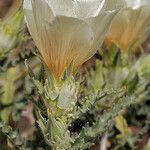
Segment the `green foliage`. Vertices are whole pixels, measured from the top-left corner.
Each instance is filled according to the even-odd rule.
[[[37,107],[36,112],[37,121],[46,142],[51,148],[68,150],[71,149],[85,149],[90,148],[93,144],[95,140],[102,136],[105,132],[110,130],[114,123],[114,119],[118,114],[120,112],[131,105],[139,102],[149,95],[149,89],[145,90],[148,82],[148,78],[143,78],[139,72],[137,65],[137,62],[131,66],[121,65],[119,60],[119,65],[112,60],[112,64],[106,65],[101,62],[97,62],[96,71],[91,73],[92,77],[88,79],[90,83],[86,89],[81,89],[80,82],[81,84],[82,80],[75,81],[71,74],[67,74],[68,70],[70,70],[70,67],[65,71],[63,80],[58,84],[53,77],[53,75],[48,71],[46,67],[43,75],[39,75],[44,78],[39,80],[38,76],[34,74],[31,68],[29,66],[29,73],[36,90],[39,96],[40,104],[34,101],[34,102]],[[132,148],[134,144],[132,140],[131,131],[128,127],[127,123],[123,117],[118,118],[116,126],[120,133],[117,137],[121,141],[120,145],[124,145],[127,141]],[[81,122],[83,124],[77,130],[73,128],[77,122]],[[114,58],[115,59],[121,55],[116,54]],[[40,73],[44,69],[42,66]],[[46,79],[47,75],[49,78]],[[81,97],[82,93],[84,95]]]
[[[0,22],[0,40],[1,38],[0,43],[0,60],[4,59],[5,56],[6,58],[6,54],[15,47],[19,44],[20,41],[21,43],[22,33],[24,21],[23,16],[23,12],[21,10],[19,11],[13,16],[7,19],[2,22]]]
[[[99,53],[101,60],[96,60],[95,68],[90,70],[85,81],[83,75],[80,75],[76,78],[72,76],[72,69],[73,61],[66,69],[60,82],[56,81],[53,75],[41,59],[41,62],[35,58],[35,48],[33,48],[31,52],[28,48],[22,48],[21,43],[29,41],[30,37],[22,35],[22,24],[23,14],[19,11],[13,19],[12,17],[11,23],[6,22],[0,29],[0,33],[5,32],[7,38],[13,42],[10,48],[0,51],[0,106],[0,119],[4,122],[0,122],[0,145],[3,145],[2,149],[13,149],[26,150],[42,148],[45,150],[53,149],[60,150],[83,150],[90,149],[96,141],[100,141],[102,136],[107,132],[109,138],[113,137],[114,141],[110,141],[113,143],[110,147],[112,149],[127,149],[135,149],[138,144],[142,139],[143,135],[149,131],[149,123],[150,113],[148,104],[150,97],[150,89],[149,85],[150,75],[150,56],[143,55],[137,59],[133,56],[128,57],[119,50],[118,50],[114,44],[110,49],[104,48]],[[32,138],[24,139],[21,136],[21,131],[17,130],[19,122],[21,118],[22,111],[27,107],[30,100],[33,104],[33,112],[36,122],[34,126],[34,133],[32,134]],[[131,125],[136,125],[141,127],[139,134],[134,135],[130,126]],[[26,64],[28,71],[24,69],[24,61],[28,58],[30,65]],[[139,121],[135,118],[142,115],[146,116],[144,120]],[[19,45],[19,51],[17,51],[17,56],[15,51],[8,52]],[[149,145],[145,145],[144,150],[149,149]],[[37,68],[31,65],[35,63]],[[20,72],[25,74],[21,75],[20,76]]]
[[[16,69],[14,68],[10,68],[7,73],[7,77],[5,79],[5,83],[2,89],[2,91],[4,91],[3,95],[1,96],[0,103],[3,105],[11,105],[13,101],[14,97],[15,89],[14,81],[16,76]],[[11,107],[7,107],[9,108],[0,111],[0,117],[3,121],[8,122],[9,116],[12,110],[12,108]]]
[[[51,72],[47,68],[44,63],[38,71],[34,70],[26,64],[29,72],[30,78],[28,77],[23,81],[20,82],[17,78],[17,82],[22,85],[23,85],[25,81],[26,91],[22,90],[27,94],[22,94],[16,93],[17,84],[16,83],[16,68],[8,69],[6,78],[8,78],[6,84],[1,89],[2,93],[1,97],[3,102],[7,102],[0,105],[4,107],[7,106],[4,110],[9,112],[9,115],[12,111],[13,122],[19,120],[19,114],[26,105],[26,99],[33,101],[36,121],[36,134],[40,133],[39,137],[34,138],[31,142],[30,140],[20,141],[20,134],[14,130],[14,131],[8,126],[9,122],[7,117],[7,123],[1,125],[1,140],[7,147],[22,149],[36,149],[37,147],[41,147],[45,149],[70,150],[83,149],[90,149],[94,142],[100,139],[105,132],[109,132],[113,135],[112,130],[114,124],[119,132],[118,134],[114,136],[117,142],[117,146],[111,149],[118,149],[123,147],[127,144],[131,149],[135,148],[144,133],[148,131],[147,127],[143,128],[140,134],[134,137],[128,123],[128,121],[119,113],[130,107],[131,111],[133,106],[138,105],[142,105],[142,101],[149,98],[150,94],[148,83],[149,83],[149,76],[147,72],[145,76],[145,69],[148,69],[147,63],[150,57],[145,55],[131,65],[125,64],[127,65],[122,64],[120,53],[116,53],[112,59],[112,61],[107,64],[105,62],[97,60],[96,65],[96,70],[92,70],[90,73],[90,77],[87,78],[89,84],[86,86],[83,85],[83,80],[81,75],[76,81],[73,76],[72,78],[71,64],[65,72],[60,84],[56,82]],[[143,107],[137,107],[139,113],[149,115],[149,107],[143,103]],[[41,137],[43,140],[41,144],[38,143]],[[10,90],[12,94],[8,93]]]
[[[20,139],[19,135],[17,131],[13,131],[11,127],[6,124],[7,123],[0,122],[0,130],[1,140],[3,139],[2,143],[0,140],[0,144],[3,146],[0,148],[5,149],[12,149],[20,147],[18,146],[21,145],[22,141],[20,141]],[[4,144],[4,142],[8,143],[8,144]],[[6,146],[8,145],[8,147]]]
[[[131,142],[131,138],[132,132],[130,128],[129,129],[127,122],[123,116],[122,115],[118,115],[115,119],[115,123],[116,121],[115,125],[118,130],[118,131],[121,133],[117,135],[117,139],[122,143],[119,144],[124,145],[126,142],[131,143],[130,140]]]

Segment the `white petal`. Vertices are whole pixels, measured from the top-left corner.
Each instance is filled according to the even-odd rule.
[[[121,11],[117,14],[113,21],[110,29],[107,36],[108,39],[113,41],[118,47],[122,48],[122,50],[127,50],[132,47],[136,44],[138,43],[139,45],[139,39],[140,41],[142,40],[141,37],[143,37],[147,34],[145,31],[150,22],[150,8],[149,6],[145,6],[138,9],[136,9],[128,8]]]
[[[55,76],[59,76],[62,74],[66,67],[68,65],[72,62],[76,62],[77,61],[79,65],[82,62],[86,55],[89,48],[92,45],[93,33],[90,27],[84,22],[78,19],[68,17],[58,16],[57,16],[55,20],[53,22],[49,23],[50,22],[45,22],[45,27],[41,37],[40,36],[42,43],[42,48],[41,53],[46,63],[51,70],[54,74]],[[75,59],[80,58],[79,61]]]
[[[40,38],[38,37],[40,37],[42,33],[43,23],[44,21],[48,21],[49,22],[53,20],[54,18],[53,14],[47,2],[48,1],[38,0],[25,0],[24,3],[23,8],[24,6],[25,17],[30,33],[32,36],[38,47],[41,47],[42,44]]]
[[[60,15],[64,16],[75,17],[75,12],[73,6],[72,0],[47,0],[49,4],[49,5],[52,9],[55,15]]]
[[[113,12],[107,12],[99,14],[97,17],[92,18],[88,18],[86,21],[92,29],[94,34],[93,44],[88,54],[86,59],[90,59],[88,58],[91,57],[101,46],[104,40],[106,34],[110,26],[111,22],[113,18],[116,14],[117,12],[115,11],[111,11]]]
[[[135,39],[137,40],[133,41],[133,46],[140,43],[140,45],[143,40],[143,43],[145,39],[146,41],[146,37],[149,35],[149,31],[148,30],[150,26],[150,7],[146,6],[141,7],[140,9],[134,10],[137,11],[137,19],[132,27],[133,28],[132,32],[133,31],[131,38]]]
[[[74,5],[76,13],[76,14],[79,18],[83,18],[94,17],[98,15],[101,10],[104,6],[105,4],[105,0],[73,0]]]
[[[102,43],[105,35],[109,27],[111,21],[116,12],[115,11],[105,12],[103,8],[105,8],[105,0],[74,0],[73,4],[70,0],[65,0],[65,2],[61,0],[25,0],[24,3],[25,14],[29,29],[32,36],[39,50],[42,55],[45,62],[54,74],[56,78],[60,77],[67,66],[72,62],[74,63],[74,69],[77,69],[81,64],[95,53],[97,49]],[[84,21],[79,19],[70,17],[64,17],[71,14],[73,17],[77,16],[82,19],[84,18]],[[76,14],[74,14],[74,7],[75,7]],[[58,16],[59,13],[62,16]],[[90,18],[86,20],[85,18]]]
[[[126,6],[126,4],[125,0],[107,0],[106,3],[106,10],[113,11],[111,10],[116,10],[117,8],[117,10],[122,8]],[[131,0],[131,1],[132,1],[133,0]]]
[[[150,1],[148,0],[126,0],[127,6],[129,7],[133,7],[131,8],[136,9],[142,6],[145,6],[150,5]]]

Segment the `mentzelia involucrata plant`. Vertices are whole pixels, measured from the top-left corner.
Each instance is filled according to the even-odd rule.
[[[144,41],[148,34],[146,33],[149,31],[150,25],[150,1],[148,0],[125,0],[126,5],[125,8],[120,10],[120,11],[115,17],[112,22],[111,28],[110,29],[106,36],[106,45],[112,42],[118,46],[121,50],[125,52],[129,50],[129,49],[133,49],[133,50],[139,46]]]
[[[12,49],[14,48],[17,42],[19,37],[19,33],[21,32],[23,25],[23,13],[21,9],[22,1],[23,0],[14,0],[12,4],[5,16],[2,18],[0,18],[0,59],[2,59],[5,55],[7,53]]]
[[[46,72],[44,80],[44,83],[38,80],[34,74],[30,74],[34,84],[38,90],[38,92],[41,96],[40,99],[44,104],[47,115],[47,119],[42,115],[37,115],[39,125],[45,138],[46,143],[55,149],[71,149],[75,146],[70,146],[74,143],[77,147],[72,149],[80,149],[83,145],[84,147],[88,146],[84,142],[84,136],[82,136],[83,140],[78,140],[75,143],[75,139],[81,136],[71,136],[70,132],[68,129],[71,124],[72,120],[79,117],[81,111],[76,111],[76,103],[78,99],[79,89],[79,83],[75,81],[72,75],[74,75],[80,66],[87,60],[94,55],[101,45],[105,37],[105,35],[110,26],[112,20],[122,6],[122,2],[118,0],[113,0],[113,1],[117,3],[112,3],[112,0],[29,0],[25,0],[24,3],[25,18],[30,32],[33,39],[41,55],[42,60],[44,64]],[[89,108],[85,106],[82,112],[87,110]],[[38,108],[42,108],[41,106]],[[89,143],[88,141],[85,142]],[[98,131],[94,130],[96,132]]]
[[[116,15],[117,11],[108,9],[107,4],[110,0],[25,0],[24,5],[25,15],[28,27],[33,39],[39,50],[42,56],[43,60],[49,69],[53,74],[56,80],[59,81],[67,66],[72,63],[73,65],[73,72],[75,73],[80,66],[89,58],[94,55],[101,45],[104,39],[106,33],[114,16]],[[112,5],[111,8],[116,8],[117,2],[114,7]]]

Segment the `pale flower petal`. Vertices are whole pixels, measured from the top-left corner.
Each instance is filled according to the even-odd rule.
[[[78,62],[78,64],[82,64],[80,63],[84,61],[85,55],[87,55],[87,53],[90,46],[91,48],[93,37],[93,33],[91,29],[87,24],[80,20],[73,18],[66,17],[62,17],[60,16],[55,19],[52,23],[47,22],[46,21],[44,26],[46,26],[41,29],[42,30],[40,38],[41,47],[38,47],[41,53],[43,58],[49,69],[50,69],[57,79],[61,76],[68,65],[72,62],[74,63],[74,69],[77,67],[77,66],[78,65],[73,62]]]
[[[101,46],[104,40],[106,34],[110,26],[111,22],[113,18],[116,14],[118,12],[113,11],[115,12],[106,12],[101,14],[96,17],[86,19],[87,24],[90,26],[94,34],[94,39],[93,44],[91,48],[87,54],[86,58],[85,59],[85,60],[89,59],[93,54],[94,56],[94,54]]]
[[[94,17],[98,15],[101,10],[105,5],[105,0],[73,0],[75,10],[77,17],[82,18]]]
[[[133,7],[131,8],[136,9],[142,6],[150,5],[150,1],[148,0],[125,0],[127,5],[127,7]]]
[[[52,10],[55,15],[60,15],[64,16],[75,17],[76,15],[75,16],[75,11],[73,7],[74,7],[73,4],[72,0],[47,0],[48,3]]]
[[[57,81],[58,81],[70,63],[72,63],[74,72],[89,58],[96,52],[101,45],[104,39],[105,34],[108,29],[113,18],[117,11],[106,11],[107,6],[104,0],[76,0],[72,1],[66,0],[65,1],[59,0],[25,0],[24,5],[26,20],[31,34],[42,56],[44,62],[54,75]],[[113,10],[113,8],[110,9]]]
[[[111,41],[124,51],[126,51],[131,48],[133,49],[136,48],[137,44],[139,46],[144,39],[145,41],[146,35],[148,33],[144,32],[148,30],[147,29],[150,23],[150,2],[149,0],[149,5],[142,6],[138,8],[135,9],[134,4],[133,7],[126,8],[122,10],[117,14],[112,22],[111,28],[107,34],[106,39],[106,41]],[[136,3],[137,5],[137,0]]]
[[[40,51],[42,49],[41,45],[42,45],[40,38],[42,35],[43,29],[42,31],[43,26],[43,22],[48,21],[46,22],[51,22],[54,18],[54,16],[49,6],[48,5],[47,1],[41,0],[25,0],[24,3],[25,18],[28,26],[29,28],[29,30],[35,42],[39,48]]]
[[[107,3],[106,8],[106,10],[116,10],[117,8],[117,10],[125,7],[126,5],[126,4],[125,0],[107,0],[106,3]],[[131,0],[131,1],[132,1],[133,0]]]

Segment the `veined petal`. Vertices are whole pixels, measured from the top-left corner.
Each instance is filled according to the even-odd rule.
[[[75,13],[74,9],[73,6],[74,8],[72,0],[47,0],[49,5],[53,11],[54,14],[59,16],[59,15],[71,17],[75,17],[76,16]]]
[[[32,36],[35,42],[41,51],[41,46],[42,44],[40,38],[42,36],[43,28],[43,22],[48,21],[46,22],[51,22],[54,18],[54,16],[46,0],[25,0],[24,3],[24,7],[25,17],[30,33]]]
[[[72,3],[71,1],[65,0],[67,5],[62,4],[62,0],[58,0],[54,1],[50,0],[28,0],[30,1],[25,0],[24,5],[27,23],[31,34],[42,56],[44,61],[48,67],[54,75],[58,81],[61,76],[67,67],[72,61],[73,65],[73,71],[77,70],[77,68],[96,52],[98,47],[102,44],[105,34],[109,27],[111,21],[116,12],[117,11],[105,11],[106,6],[105,5],[105,0],[88,0],[90,1],[82,0],[76,0]],[[69,14],[73,15],[73,17],[68,17]],[[86,10],[87,14],[81,9]],[[57,15],[62,12],[61,16]],[[74,15],[74,9],[76,13],[74,17]],[[59,6],[56,5],[59,4]]]
[[[110,26],[112,20],[116,14],[118,12],[114,11],[109,11],[107,12],[99,14],[97,17],[94,17],[86,19],[86,21],[92,29],[94,34],[94,39],[93,44],[91,48],[86,57],[86,59],[89,59],[101,46],[104,40],[106,34]]]
[[[110,11],[115,10],[117,10],[125,7],[126,5],[126,4],[125,0],[106,0],[106,10]]]
[[[131,8],[136,9],[142,6],[145,6],[150,5],[150,1],[148,0],[125,0],[128,7],[133,7]]]
[[[51,22],[54,18],[53,12],[52,11],[48,4],[48,1],[46,0],[30,0],[32,5],[33,14],[37,22],[40,22],[41,25],[43,21],[47,21]]]
[[[98,15],[101,10],[105,5],[105,0],[73,0],[75,10],[77,17],[85,19],[84,18],[94,17]]]
[[[145,30],[150,22],[150,7],[148,6],[144,6],[137,9],[128,8],[121,11],[117,14],[113,21],[110,29],[107,35],[106,39],[115,43],[115,44],[123,50],[125,51],[132,47],[136,44],[136,46],[140,39],[141,41],[141,37],[145,37],[143,35],[145,32]]]
[[[124,30],[125,32],[128,25],[128,21],[126,21],[130,19],[128,19],[128,15],[125,14],[127,13],[123,13],[123,14],[120,12],[119,12],[112,22],[111,26],[107,34],[106,38],[108,41],[112,41],[113,42],[119,47],[120,47],[119,43],[121,39],[123,34],[124,34]]]
[[[82,62],[86,55],[89,48],[92,44],[93,37],[93,33],[91,29],[86,23],[81,20],[69,17],[59,16],[57,16],[54,21],[50,23],[45,21],[44,26],[42,29],[42,35],[39,37],[41,41],[41,47],[38,47],[40,51],[44,61],[52,72],[57,80],[58,80],[60,76],[61,76],[68,65],[72,62],[76,62],[76,59],[79,58],[78,63],[81,64],[80,62]],[[76,68],[75,65],[74,68]],[[78,64],[73,64],[76,65]]]
[[[131,46],[135,47],[136,46],[140,43],[140,44],[146,40],[146,38],[149,34],[149,30],[148,30],[150,27],[150,6],[142,6],[141,8],[137,9],[138,13],[136,14],[138,14],[136,22],[134,26],[133,27],[134,31],[133,29],[131,38],[133,39],[132,44]]]

